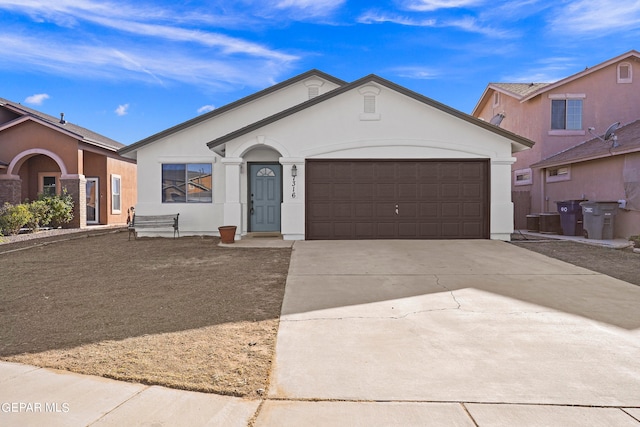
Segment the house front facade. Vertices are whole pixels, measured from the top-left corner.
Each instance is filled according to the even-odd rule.
[[[121,149],[119,154],[136,160],[139,168],[137,213],[146,215],[180,213],[180,234],[218,234],[217,226],[236,225],[237,240],[248,233],[278,233],[288,240],[311,239],[438,239],[487,238],[509,240],[513,228],[510,177],[513,152],[531,148],[531,141],[479,120],[374,75],[348,83],[314,69],[284,82]]]
[[[135,161],[120,156],[116,151],[125,145],[64,120],[64,116],[56,118],[0,97],[0,203],[19,204],[26,200],[36,200],[40,194],[60,195],[64,190],[71,196],[74,203],[73,220],[66,227],[79,228],[95,224],[126,224],[128,207],[135,205],[137,187]]]
[[[616,167],[615,172],[607,169],[606,174],[616,173],[615,181],[609,181],[609,185],[594,186],[592,177],[603,176],[602,163],[596,162],[581,164],[579,171],[568,157],[566,164],[543,161],[604,134],[611,125],[625,126],[640,119],[640,53],[633,50],[553,83],[490,83],[472,112],[473,116],[491,122],[499,123],[500,127],[535,141],[535,146],[530,150],[515,153],[516,161],[512,167],[512,184],[516,213],[516,228],[526,228],[526,214],[557,211],[556,201],[587,199],[595,201],[633,199],[633,194],[625,194],[625,176],[629,176],[627,167]],[[617,220],[616,235],[623,238],[632,229],[635,216],[631,209],[621,210]],[[621,154],[622,165],[631,163],[623,161],[628,154]],[[635,206],[634,201],[627,206]],[[614,186],[614,182],[622,183]]]

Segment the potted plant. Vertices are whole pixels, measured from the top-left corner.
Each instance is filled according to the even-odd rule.
[[[218,228],[220,235],[221,239],[221,243],[234,243],[235,239],[235,236],[237,227],[235,226],[220,226]]]

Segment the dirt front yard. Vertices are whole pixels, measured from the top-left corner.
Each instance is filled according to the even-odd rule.
[[[274,348],[291,249],[220,248],[217,238],[192,237],[127,240],[127,233],[111,232],[106,234],[63,241],[59,238],[0,245],[0,358],[4,360],[60,369],[130,381],[237,396],[257,397],[266,389]],[[41,245],[48,240],[58,242]]]
[[[0,359],[142,383],[252,398],[257,398],[267,390],[291,249],[219,248],[217,238],[192,237],[128,240],[124,232],[107,232],[97,235],[57,236],[0,245]],[[640,256],[629,250],[616,250],[563,241],[514,241],[513,244],[639,285]]]

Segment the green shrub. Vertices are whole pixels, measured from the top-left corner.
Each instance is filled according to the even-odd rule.
[[[25,225],[32,231],[37,231],[40,227],[44,227],[50,224],[51,219],[50,206],[45,199],[41,198],[41,199],[33,201],[27,204],[27,206],[32,215],[31,219]]]
[[[32,221],[33,214],[32,214],[27,205],[23,204],[15,205],[6,202],[2,208],[0,208],[0,232],[4,235],[14,235],[19,233],[20,228]]]
[[[41,199],[48,205],[50,218],[49,221],[49,225],[54,228],[57,228],[64,224],[69,223],[73,218],[73,206],[74,206],[72,198],[65,190],[62,195],[50,196],[41,196]]]

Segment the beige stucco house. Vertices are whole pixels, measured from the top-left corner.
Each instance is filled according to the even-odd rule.
[[[471,114],[536,142],[532,149],[513,154],[517,160],[512,166],[512,183],[516,228],[526,228],[526,214],[557,211],[556,201],[586,199],[594,201],[622,201],[615,222],[614,233],[618,238],[640,233],[640,194],[637,190],[640,180],[638,173],[640,156],[634,122],[640,119],[640,53],[633,50],[553,83],[490,83]],[[600,140],[610,126],[620,122],[615,132],[619,146],[613,147],[613,140],[604,141]]]
[[[74,219],[67,227],[81,228],[93,224],[126,224],[128,207],[135,205],[137,196],[136,169],[135,161],[120,156],[116,151],[125,145],[64,120],[64,115],[57,118],[0,97],[0,204],[7,202],[17,205],[26,199],[34,200],[42,193],[60,194],[64,189],[72,196],[74,203]]]

